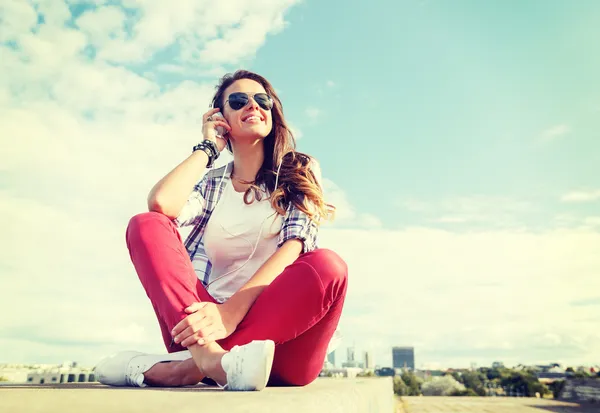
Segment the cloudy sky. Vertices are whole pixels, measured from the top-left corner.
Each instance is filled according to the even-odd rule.
[[[345,358],[345,346],[372,351],[377,365],[391,365],[391,345],[415,345],[417,367],[488,365],[496,359],[510,364],[559,361],[567,364],[598,363],[600,355],[600,50],[599,1],[506,1],[500,2],[413,0],[356,2],[303,0],[138,1],[128,0],[3,0],[0,9],[0,362],[60,362],[72,359],[91,366],[102,356],[122,349],[164,352],[153,312],[129,260],[123,233],[130,216],[145,210],[147,193],[155,182],[186,157],[201,137],[200,122],[219,76],[241,67],[257,71],[272,81],[283,99],[285,112],[299,138],[298,149],[314,155],[321,163],[328,200],[338,206],[338,219],[321,230],[320,246],[337,250],[350,265],[349,293],[340,326],[344,339],[338,360]]]

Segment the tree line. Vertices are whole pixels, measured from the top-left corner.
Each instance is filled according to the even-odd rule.
[[[441,377],[423,379],[408,371],[403,372],[400,376],[394,376],[393,382],[395,395],[404,396],[498,396],[543,397],[551,394],[556,398],[564,385],[564,380],[558,380],[547,386],[539,381],[535,372],[529,369],[519,370],[504,368],[481,368],[473,371],[469,370],[454,371]],[[569,378],[591,377],[589,373],[582,372],[572,373]]]

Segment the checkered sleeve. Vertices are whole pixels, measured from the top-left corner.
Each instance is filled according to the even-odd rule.
[[[303,253],[312,251],[317,248],[317,238],[319,227],[318,223],[319,215],[312,219],[305,213],[300,210],[291,202],[286,212],[282,230],[279,236],[278,247],[281,247],[288,239],[298,239],[303,241]],[[320,166],[317,160],[313,158],[309,166],[315,177],[319,185],[322,186],[322,175]]]
[[[194,187],[184,206],[177,217],[173,220],[178,227],[182,227],[197,224],[201,218],[204,212],[206,203],[206,189],[208,181],[208,172]]]
[[[287,241],[291,239],[300,239],[303,243],[303,248],[302,253],[310,252],[317,247],[317,241],[318,227],[317,223],[313,220],[305,213],[300,210],[292,203],[290,203],[285,216],[281,232],[280,232],[278,240],[278,249]]]

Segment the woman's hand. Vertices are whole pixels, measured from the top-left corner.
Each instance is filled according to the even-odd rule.
[[[234,313],[228,310],[228,307],[224,304],[217,304],[206,302],[196,302],[185,309],[185,312],[189,314],[175,326],[171,332],[175,343],[180,343],[184,347],[188,347],[196,343],[202,345],[207,343],[225,338],[232,334],[239,322],[236,318]]]
[[[227,139],[223,137],[218,138],[217,136],[216,127],[221,126],[225,129],[228,134],[231,130],[231,128],[227,122],[223,117],[213,116],[217,113],[221,111],[219,108],[213,108],[206,112],[203,116],[203,124],[202,131],[204,139],[209,140],[216,143],[217,147],[220,153],[225,147],[227,143]]]

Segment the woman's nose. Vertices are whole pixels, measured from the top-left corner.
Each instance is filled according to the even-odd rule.
[[[251,106],[253,109],[257,109],[259,106],[255,100],[254,97],[250,96],[249,97],[248,102]]]

